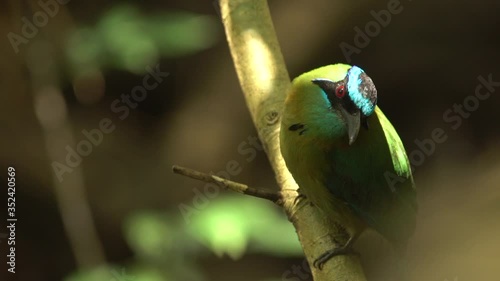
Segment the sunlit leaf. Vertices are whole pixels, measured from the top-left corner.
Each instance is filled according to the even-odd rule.
[[[215,253],[220,256],[226,254],[233,258],[238,258],[242,256],[247,249],[254,251],[265,252],[278,255],[302,255],[302,251],[297,236],[293,227],[282,213],[278,212],[276,208],[268,202],[262,200],[244,196],[238,195],[234,196],[227,196],[211,201],[209,205],[198,214],[193,216],[193,220],[188,228],[191,234],[208,247]]]
[[[233,198],[224,198],[224,200],[215,200],[205,209],[199,214],[195,216],[191,224],[188,225],[191,234],[208,247],[216,254],[220,256],[226,254],[235,259],[242,256],[248,243],[249,237],[249,233],[245,219],[245,212],[240,212],[237,207]]]

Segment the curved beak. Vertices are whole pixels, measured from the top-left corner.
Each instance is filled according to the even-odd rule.
[[[360,129],[361,121],[361,114],[359,108],[352,112],[349,112],[345,109],[341,107],[341,109],[340,110],[346,124],[349,142],[349,145],[352,145],[355,141],[358,135]]]

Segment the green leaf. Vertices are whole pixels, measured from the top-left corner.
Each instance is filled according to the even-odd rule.
[[[175,230],[166,223],[167,221],[165,217],[158,214],[146,212],[142,212],[134,214],[127,219],[125,223],[125,232],[126,238],[130,246],[136,253],[149,256],[160,256],[165,249],[171,248],[173,243],[175,243]]]
[[[264,252],[277,255],[302,255],[302,251],[295,231],[291,223],[286,219],[285,215],[281,212],[272,204],[261,199],[254,198],[247,196],[236,195],[232,196],[227,196],[211,201],[207,208],[200,210],[199,214],[193,216],[192,222],[187,229],[194,237],[209,248],[219,256],[226,254],[235,259],[239,258],[248,250],[256,252]]]
[[[206,16],[187,12],[175,11],[160,14],[144,15],[136,7],[129,5],[118,5],[102,16],[95,27],[83,27],[78,29],[68,38],[66,50],[71,69],[76,72],[110,66],[125,69],[138,74],[144,74],[146,66],[155,64],[160,56],[175,57],[194,53],[212,46],[219,40],[222,27],[214,16]]]

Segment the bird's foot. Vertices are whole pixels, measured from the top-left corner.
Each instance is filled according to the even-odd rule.
[[[350,244],[351,243],[347,243],[346,245],[339,248],[332,249],[327,251],[321,255],[313,262],[313,266],[318,269],[322,271],[323,266],[327,261],[336,256],[341,255],[355,255],[360,256],[359,252],[355,251]]]
[[[298,193],[298,194],[294,199],[294,200],[293,204],[296,205],[297,205],[299,201],[304,199],[307,198],[304,194]]]

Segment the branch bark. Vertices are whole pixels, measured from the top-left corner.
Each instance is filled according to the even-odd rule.
[[[260,198],[269,200],[279,205],[281,204],[282,197],[280,192],[267,191],[267,190],[250,187],[247,185],[236,182],[219,177],[215,175],[211,175],[187,168],[174,165],[173,168],[173,172],[179,174],[195,179],[206,182],[210,183],[214,183],[218,185],[223,188],[229,189],[236,192]]]
[[[308,262],[312,266],[315,259],[328,250],[341,246],[347,239],[341,222],[333,222],[322,215],[319,210],[302,197],[297,200],[297,185],[287,168],[281,154],[279,146],[279,123],[282,109],[287,91],[290,87],[290,79],[280,49],[266,0],[220,0],[221,14],[231,53],[239,80],[250,112],[260,138],[275,173],[277,182],[282,192],[282,205],[288,217],[295,227]],[[321,271],[311,266],[313,279],[317,281],[327,280],[366,281],[358,256],[337,256],[328,261]]]

